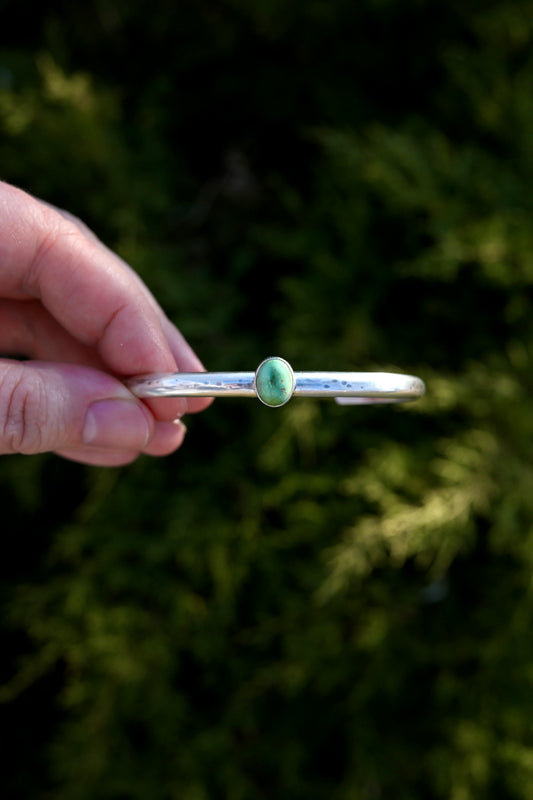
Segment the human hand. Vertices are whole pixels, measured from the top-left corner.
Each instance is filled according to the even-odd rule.
[[[31,454],[52,451],[71,459],[101,466],[118,466],[131,462],[141,453],[157,456],[169,454],[181,445],[186,430],[180,418],[186,413],[200,411],[212,402],[207,398],[136,399],[121,380],[142,373],[203,370],[203,366],[175,326],[169,321],[141,280],[127,264],[105,247],[80,220],[0,181],[0,352],[31,359],[0,358],[0,454],[18,453]]]

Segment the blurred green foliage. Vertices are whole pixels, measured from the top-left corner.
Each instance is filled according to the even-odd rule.
[[[533,482],[531,393],[533,386],[533,3],[502,0],[466,3],[422,0],[280,0],[160,3],[91,1],[80,5],[55,1],[33,11],[4,2],[0,63],[0,159],[2,177],[79,215],[138,270],[210,369],[253,369],[268,354],[284,355],[297,369],[396,369],[421,375],[427,381],[427,399],[406,408],[349,409],[300,399],[274,412],[247,401],[222,401],[189,422],[188,442],[175,456],[110,471],[79,467],[49,456],[0,460],[3,524],[1,706],[4,761],[3,797],[50,800],[313,800],[531,798],[533,791]]]

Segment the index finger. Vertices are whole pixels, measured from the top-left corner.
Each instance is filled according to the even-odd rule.
[[[87,238],[77,226],[53,209],[20,190],[0,182],[0,295],[17,299],[38,298],[58,322],[78,341],[95,349],[114,375],[129,376],[140,373],[177,370],[176,362],[163,329],[164,317],[141,280],[95,241]],[[184,410],[182,402],[166,407],[164,417],[176,416]]]

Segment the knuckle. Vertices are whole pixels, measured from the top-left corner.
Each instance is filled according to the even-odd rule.
[[[43,275],[48,269],[50,264],[53,260],[56,249],[63,239],[69,239],[69,246],[73,252],[78,248],[82,248],[87,238],[84,234],[82,228],[83,223],[71,215],[62,214],[48,204],[40,203],[41,214],[38,240],[30,262],[24,277],[23,287],[27,293],[31,295],[40,294]]]
[[[21,364],[7,366],[0,376],[0,432],[1,438],[0,447],[4,453],[33,454],[44,451],[44,438],[43,433],[46,428],[47,409],[46,404],[46,395],[42,381],[38,375],[33,375],[31,381],[27,380],[25,373],[25,367]]]

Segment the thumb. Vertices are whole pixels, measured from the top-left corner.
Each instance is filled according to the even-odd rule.
[[[110,376],[96,370],[71,364],[56,364],[34,361],[19,362],[0,358],[0,454],[31,454],[87,447],[108,449],[116,451],[141,452],[153,436],[155,422],[148,408],[131,394],[124,385]]]

